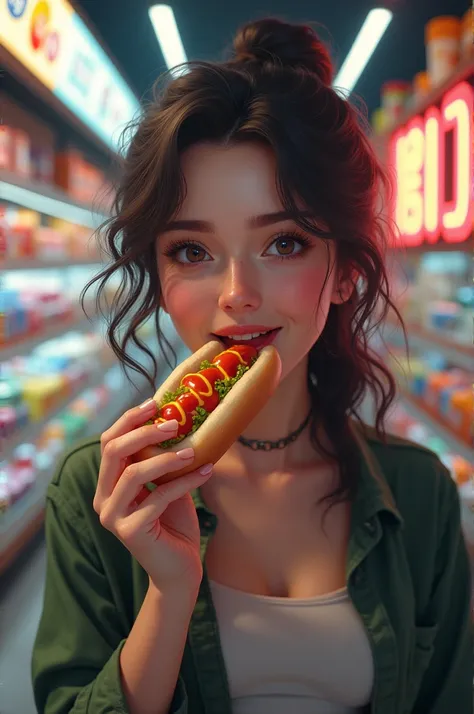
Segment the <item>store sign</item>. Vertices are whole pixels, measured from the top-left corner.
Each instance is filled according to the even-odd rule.
[[[139,109],[138,101],[100,45],[67,0],[0,0],[0,43],[110,147],[116,150],[121,131]]]
[[[472,235],[474,219],[473,162],[474,132],[473,128],[474,90],[473,84],[463,80],[446,93],[439,105],[429,107],[423,115],[416,116],[392,135],[389,147],[389,160],[396,179],[392,214],[399,230],[401,242],[407,246],[436,243],[439,239],[449,243],[460,243]]]

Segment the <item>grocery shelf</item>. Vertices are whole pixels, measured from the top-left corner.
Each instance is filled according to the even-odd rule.
[[[20,336],[17,341],[9,343],[5,345],[0,345],[0,361],[6,361],[15,357],[29,352],[39,345],[47,341],[55,338],[70,330],[84,331],[88,329],[93,329],[94,323],[84,316],[83,312],[76,311],[75,315],[64,318],[58,317],[54,323],[50,325],[45,329],[32,334],[28,334],[23,337]]]
[[[41,529],[44,519],[46,491],[55,466],[41,470],[31,488],[0,517],[0,575],[7,569],[21,551]],[[89,423],[86,430],[81,434],[81,438],[99,434],[112,423],[133,403],[137,403],[149,390],[148,382],[141,374],[134,374],[133,385],[126,381],[123,388],[113,393],[109,402]],[[105,382],[105,376],[110,368],[101,368],[88,383],[82,385],[51,413],[45,419],[22,430],[22,436],[15,439],[16,444],[37,440],[48,422],[64,409],[83,392]],[[178,361],[182,361],[189,353],[177,336],[170,322],[165,322],[164,329],[167,336],[176,350]],[[157,381],[161,382],[169,375],[170,367],[163,366]],[[159,348],[155,340],[146,340],[148,346],[157,353]],[[9,440],[8,449],[14,449],[14,442]],[[9,457],[7,453],[5,457],[7,462]]]
[[[0,575],[7,569],[24,547],[42,527],[44,516],[46,491],[52,475],[52,470],[46,469],[39,472],[33,486],[4,514],[0,516]],[[136,391],[130,386],[117,393],[113,393],[109,403],[88,425],[86,430],[81,437],[87,437],[103,431],[104,427],[112,423],[129,405],[141,388],[137,384]],[[83,385],[79,392],[80,393],[96,385],[92,383],[87,385]],[[103,383],[105,373],[102,371],[99,383]],[[143,378],[143,389],[146,382]]]
[[[42,420],[36,422],[32,422],[12,436],[2,440],[2,458],[8,460],[12,458],[13,451],[21,444],[26,443],[34,443],[39,439],[46,423],[52,420],[62,411],[81,393],[87,389],[93,388],[103,383],[104,371],[104,366],[100,365],[90,376],[89,380],[78,385],[69,394],[59,401],[55,408],[48,412]]]
[[[474,61],[472,57],[468,57],[460,62],[458,66],[450,76],[441,84],[436,87],[417,105],[415,109],[411,108],[406,110],[403,115],[397,123],[390,127],[380,136],[381,140],[386,139],[402,126],[403,126],[413,117],[425,112],[428,107],[433,105],[443,97],[449,89],[469,76],[474,70]]]
[[[0,169],[0,199],[41,213],[49,216],[65,220],[78,225],[95,229],[108,217],[102,213],[96,211],[93,205],[88,205],[73,199],[64,191],[54,186],[44,183],[23,178],[12,172]]]
[[[54,260],[50,259],[10,259],[0,262],[0,266],[3,271],[25,270],[64,269],[85,266],[90,266],[99,265],[103,262],[98,258],[82,258],[66,257],[63,259]]]
[[[467,460],[469,463],[474,464],[474,445],[471,445],[460,436],[453,431],[448,421],[440,414],[421,399],[398,385],[398,392],[402,403],[407,413],[419,422],[424,423],[445,442],[452,453],[460,456]]]
[[[408,341],[410,346],[418,346],[431,350],[435,349],[444,355],[452,363],[467,370],[472,371],[474,367],[474,345],[460,343],[450,339],[435,330],[425,328],[420,325],[409,322],[406,326]],[[402,332],[399,326],[393,322],[389,320],[386,325],[401,338],[403,337]]]

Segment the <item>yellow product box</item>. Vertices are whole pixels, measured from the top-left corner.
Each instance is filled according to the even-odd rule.
[[[28,406],[31,420],[34,421],[40,421],[49,415],[48,414],[56,405],[64,393],[64,378],[60,375],[49,375],[38,377],[28,377],[23,382],[23,397]]]

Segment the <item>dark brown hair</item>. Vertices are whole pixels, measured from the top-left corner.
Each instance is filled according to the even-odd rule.
[[[321,449],[316,429],[321,424],[333,448],[328,457],[336,458],[340,466],[340,485],[330,499],[352,498],[356,486],[355,467],[357,453],[349,425],[350,418],[356,416],[364,394],[371,391],[376,403],[376,428],[383,437],[384,420],[395,393],[394,378],[368,345],[370,335],[392,306],[384,258],[388,226],[379,208],[380,197],[390,186],[368,140],[361,114],[331,87],[333,69],[328,52],[311,27],[286,23],[275,19],[266,19],[245,25],[235,37],[233,57],[222,63],[188,63],[188,72],[168,82],[133,127],[133,134],[124,156],[123,177],[117,191],[113,216],[105,227],[106,248],[113,260],[84,290],[99,281],[99,299],[111,277],[118,271],[124,276],[108,327],[108,340],[122,364],[145,374],[154,389],[157,372],[156,360],[152,375],[127,353],[127,346],[134,343],[154,358],[137,336],[137,328],[152,317],[161,346],[168,351],[159,324],[160,287],[155,252],[155,239],[180,206],[185,190],[179,155],[189,146],[205,140],[222,143],[259,140],[270,146],[276,158],[278,188],[283,205],[301,228],[335,242],[338,269],[361,276],[351,298],[342,305],[332,305],[322,334],[309,353],[308,385],[313,406],[312,440]],[[296,206],[297,200],[305,205],[324,227],[302,217]]]

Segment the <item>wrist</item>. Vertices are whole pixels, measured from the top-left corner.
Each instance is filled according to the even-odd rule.
[[[194,580],[194,581],[170,585],[163,587],[158,587],[150,578],[148,587],[147,598],[151,599],[162,606],[171,603],[174,607],[179,606],[189,607],[193,610],[197,599],[201,581]]]

